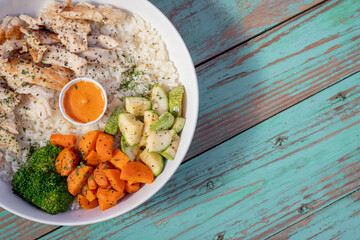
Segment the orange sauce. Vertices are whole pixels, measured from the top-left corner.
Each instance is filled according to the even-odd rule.
[[[73,120],[77,122],[84,123],[90,122],[96,120],[102,113],[104,109],[105,105],[105,97],[100,87],[95,84],[91,82],[83,81],[72,84],[69,89],[64,93],[63,106],[66,114]]]

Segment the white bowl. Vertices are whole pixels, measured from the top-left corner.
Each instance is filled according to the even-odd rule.
[[[123,9],[140,16],[146,21],[151,23],[158,31],[161,35],[166,44],[171,59],[174,63],[180,75],[180,81],[185,87],[186,93],[184,110],[186,119],[186,123],[181,135],[181,142],[175,160],[171,161],[167,161],[164,170],[156,179],[152,184],[147,184],[134,194],[129,194],[118,204],[110,210],[101,212],[99,208],[88,210],[81,209],[56,215],[50,215],[32,206],[13,193],[10,184],[0,180],[0,206],[13,213],[27,219],[47,224],[58,225],[79,225],[95,223],[116,217],[130,211],[143,203],[151,197],[162,188],[175,172],[183,160],[192,140],[196,125],[199,99],[198,86],[196,75],[193,63],[187,48],[181,37],[175,28],[167,18],[154,6],[149,2],[145,0],[98,0],[90,2],[98,4],[110,4],[115,7]],[[24,13],[35,16],[41,8],[46,5],[47,0],[34,0],[30,1],[26,0],[0,0],[0,17],[7,15],[17,15]]]
[[[104,115],[106,111],[107,107],[107,95],[105,90],[100,83],[92,79],[84,77],[80,77],[82,78],[79,78],[72,80],[65,85],[61,91],[60,95],[59,96],[59,107],[61,112],[66,119],[73,124],[81,126],[84,126],[89,125],[95,123],[101,119]],[[84,123],[78,122],[74,120],[66,114],[63,103],[64,99],[65,92],[73,85],[76,83],[81,82],[81,81],[90,82],[91,82],[98,86],[101,90],[103,94],[105,103],[104,109],[101,115],[96,119],[90,122]]]

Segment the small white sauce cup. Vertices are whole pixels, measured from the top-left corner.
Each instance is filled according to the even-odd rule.
[[[70,122],[76,125],[81,125],[83,126],[92,124],[100,120],[104,115],[106,111],[107,107],[107,97],[105,89],[104,89],[100,83],[92,79],[83,77],[84,78],[79,78],[72,80],[64,86],[62,90],[61,91],[59,98],[59,104],[60,110],[64,117]],[[82,81],[84,81],[93,83],[99,87],[102,91],[104,98],[105,103],[103,112],[102,113],[98,118],[93,121],[85,123],[83,123],[75,121],[66,114],[63,104],[65,92],[74,84],[75,84]]]

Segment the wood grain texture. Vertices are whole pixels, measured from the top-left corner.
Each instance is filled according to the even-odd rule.
[[[211,239],[223,234],[225,239],[262,239],[272,235],[305,218],[313,211],[323,208],[339,199],[345,194],[352,192],[359,187],[360,164],[358,160],[360,149],[358,142],[360,131],[360,73],[348,78],[239,135],[183,164],[165,187],[149,201],[129,213],[112,220],[88,226],[72,227],[63,227],[44,237],[44,239],[93,239],[97,238],[114,239]]]
[[[187,156],[188,159],[245,130],[331,85],[335,83],[342,78],[360,69],[360,27],[358,23],[360,19],[360,1],[354,0],[334,0],[315,8],[307,14],[295,18],[252,40],[246,45],[237,48],[203,65],[197,69],[200,93],[200,112],[196,132],[190,149]]]
[[[27,220],[12,214],[4,210],[0,211],[0,239],[34,239],[47,233],[55,228],[55,226],[46,225]]]
[[[311,239],[317,240],[330,239],[360,239],[359,233],[360,211],[360,192],[358,191],[338,201],[326,208],[314,214],[294,225],[286,229],[280,233],[270,238],[271,240],[284,239],[294,240]]]
[[[151,0],[170,20],[178,30],[185,41],[190,51],[192,57],[195,64],[202,62],[209,58],[214,56],[268,29],[313,6],[323,0],[290,0],[292,1],[280,0],[275,1],[269,0],[233,0],[229,1],[219,0],[183,0],[179,1],[157,0]]]

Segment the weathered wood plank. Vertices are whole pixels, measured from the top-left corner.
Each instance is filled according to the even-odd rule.
[[[336,202],[330,206],[308,217],[296,224],[286,229],[280,233],[270,238],[271,240],[280,239],[288,239],[292,240],[299,239],[320,239],[318,240],[327,239],[359,239],[360,205],[360,192],[358,191]]]
[[[4,210],[0,210],[0,239],[35,239],[47,233],[56,228],[55,226],[41,224],[24,219],[10,213]]]
[[[323,1],[324,0],[302,0],[282,1],[260,0],[234,0],[230,1],[214,0],[183,0],[179,1],[157,0],[151,0],[170,20],[178,30],[184,39],[189,49],[195,65],[230,48],[258,34]]]
[[[70,239],[75,237],[79,239],[89,239],[100,238],[121,239],[125,238],[136,239],[148,238],[155,235],[157,239],[211,239],[224,233],[225,238],[261,239],[278,232],[308,216],[311,212],[324,207],[340,199],[343,195],[353,191],[359,187],[360,164],[358,158],[360,150],[358,142],[360,130],[360,73],[350,77],[237,136],[183,164],[170,181],[156,196],[138,208],[118,218],[89,226],[63,227],[44,237],[44,239]]]
[[[307,14],[295,18],[252,40],[246,45],[237,48],[203,65],[197,69],[200,93],[200,111],[197,129],[190,150],[186,158],[190,158],[247,129],[310,96],[336,82],[343,77],[357,71],[360,67],[360,24],[360,13],[356,10],[360,9],[360,1],[354,0],[334,0],[313,9]]]

